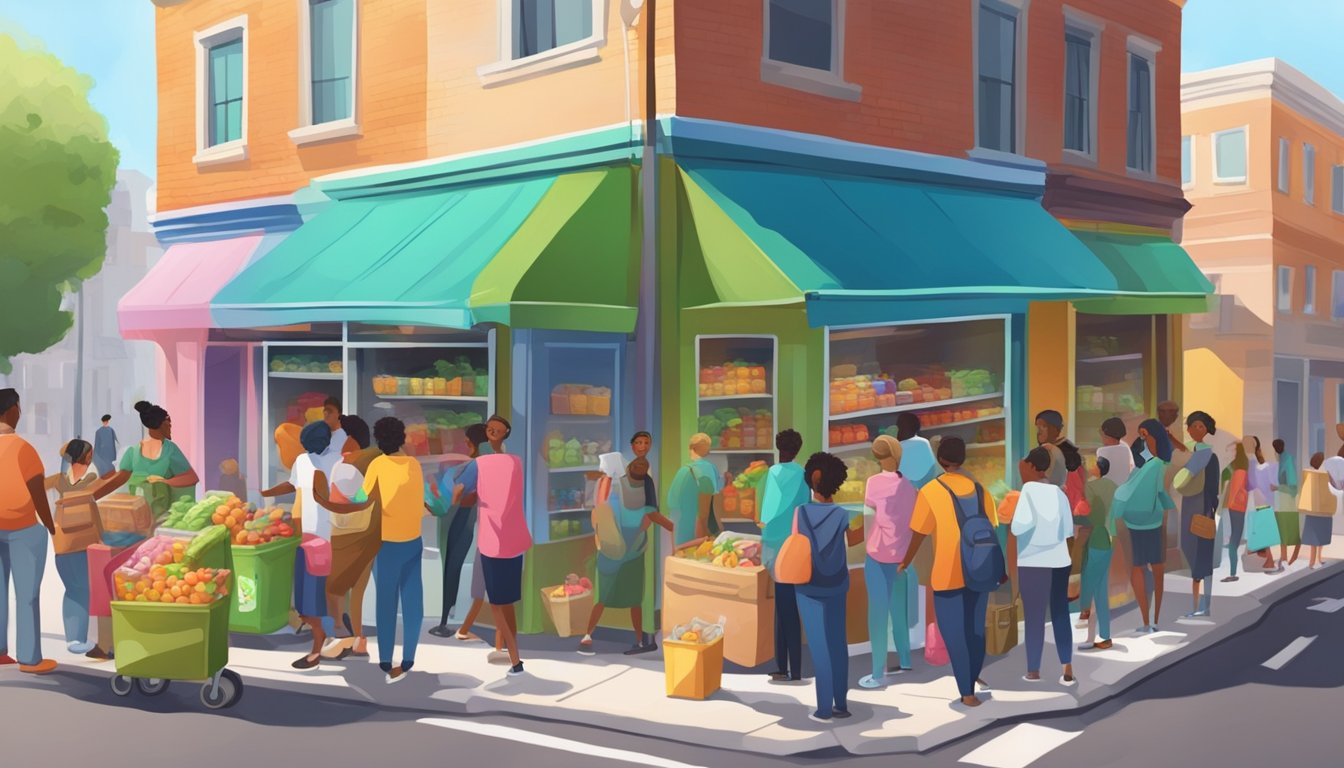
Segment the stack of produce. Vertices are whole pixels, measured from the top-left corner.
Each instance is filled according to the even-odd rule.
[[[605,416],[610,415],[612,392],[610,388],[581,384],[560,384],[552,389],[550,398],[552,415],[582,415]]]
[[[713,448],[726,450],[749,449],[769,450],[773,448],[774,434],[773,414],[767,409],[744,408],[721,408],[699,418],[697,424],[697,431],[710,435]]]
[[[255,546],[268,543],[275,539],[295,536],[297,533],[293,526],[293,520],[289,511],[278,509],[257,510],[254,505],[244,504],[235,497],[231,497],[223,503],[217,506],[212,515],[212,522],[225,528],[233,544],[241,546]]]
[[[582,577],[573,573],[571,573],[566,576],[564,584],[555,587],[549,594],[551,598],[561,598],[579,596],[591,591],[593,587],[591,580],[586,577]]]
[[[412,426],[424,427],[424,444],[413,446],[416,451],[423,449],[425,453],[409,455],[435,455],[451,453],[464,454],[469,453],[469,446],[465,436],[465,431],[468,426],[483,422],[484,418],[480,413],[449,410],[426,411],[424,425],[418,424]]]
[[[766,368],[740,359],[720,365],[702,367],[699,373],[699,397],[715,397],[745,395],[764,395],[768,393],[768,377]]]
[[[734,477],[733,481],[723,490],[723,510],[725,514],[749,518],[754,517],[757,510],[757,502],[761,489],[761,485],[768,471],[769,465],[766,461],[754,461],[744,470]]]
[[[229,570],[200,567],[201,558],[209,549],[227,543],[227,531],[221,526],[212,526],[189,540],[165,536],[156,536],[143,542],[126,564],[114,572],[115,595],[118,600],[175,604],[207,604],[228,595]]]
[[[850,373],[856,366],[838,366],[833,368],[830,386],[830,413],[836,414],[892,407],[917,403],[936,402],[956,398],[989,394],[996,391],[993,375],[985,369],[943,371],[937,368],[901,379],[889,374]]]
[[[584,488],[549,488],[548,493],[548,510],[552,511],[565,510],[574,510],[584,508],[587,500]]]
[[[212,515],[221,504],[230,499],[237,500],[232,495],[221,492],[213,492],[198,502],[188,497],[181,498],[173,503],[168,516],[160,526],[172,530],[191,531],[199,531],[212,523]],[[216,525],[222,521],[213,521]]]
[[[371,382],[374,393],[381,396],[426,397],[486,397],[489,392],[489,371],[484,368],[475,368],[467,357],[461,356],[453,362],[439,360],[434,363],[432,369],[425,370],[414,376],[397,376],[382,374],[373,376]]]
[[[343,363],[338,359],[333,359],[328,356],[300,355],[276,355],[270,361],[270,371],[276,373],[333,373],[338,374],[343,372]]]
[[[561,468],[585,466],[596,466],[600,455],[611,450],[611,440],[598,441],[592,440],[582,441],[574,437],[567,438],[559,431],[552,431],[546,435],[546,450],[544,458],[550,468]]]
[[[718,567],[728,568],[749,567],[759,567],[761,560],[761,544],[758,540],[735,539],[730,536],[722,536],[717,540],[707,540],[694,547],[687,547],[675,552],[676,557],[695,560],[699,562],[706,562]]]
[[[982,424],[977,430],[976,442],[983,443],[991,443],[1000,442],[1005,440],[1005,426],[1002,421]]]
[[[847,424],[830,425],[828,432],[830,446],[841,446],[865,443],[870,442],[870,433],[868,427],[864,424]]]
[[[292,399],[286,406],[286,422],[300,426],[323,419],[323,404],[330,395],[326,393],[316,392],[305,392]]]

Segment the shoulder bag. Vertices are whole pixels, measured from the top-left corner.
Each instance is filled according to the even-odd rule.
[[[794,517],[792,533],[783,543],[775,560],[775,577],[777,583],[797,585],[810,583],[812,575],[812,546],[807,537],[798,531],[800,508],[796,508]]]

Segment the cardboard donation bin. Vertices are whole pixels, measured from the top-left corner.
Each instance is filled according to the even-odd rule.
[[[541,589],[543,605],[558,637],[571,637],[585,634],[595,601],[595,592],[591,587],[578,594],[557,596],[557,591],[563,593],[565,589],[564,584]]]
[[[142,496],[130,494],[111,494],[99,501],[97,506],[103,531],[133,533],[143,536],[148,536],[153,532],[154,521],[148,502]]]
[[[672,556],[665,560],[662,608],[662,625],[665,633],[670,633],[674,627],[691,621],[698,615],[725,616],[723,656],[734,663],[746,667],[757,667],[774,657],[774,583],[765,568],[759,565],[726,567],[681,556]]]
[[[722,624],[710,624],[699,619],[694,619],[688,623],[673,628],[668,636],[663,639],[667,696],[700,700],[705,699],[720,689],[724,657],[724,629]]]

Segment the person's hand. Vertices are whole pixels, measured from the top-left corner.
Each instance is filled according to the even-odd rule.
[[[902,563],[897,566],[897,574],[901,574],[905,573],[908,568],[906,564]]]
[[[146,478],[146,482],[153,484],[164,483],[167,481],[162,476],[156,475],[151,475]]]

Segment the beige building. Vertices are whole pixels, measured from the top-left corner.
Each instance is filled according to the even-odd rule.
[[[1190,316],[1186,322],[1184,407],[1207,410],[1233,433],[1259,435],[1268,454],[1270,439],[1283,438],[1298,459],[1317,451],[1339,449],[1334,431],[1323,426],[1344,420],[1344,101],[1281,60],[1267,59],[1182,75],[1182,182],[1193,208],[1184,219],[1182,244],[1213,283],[1218,294],[1208,314]]]

